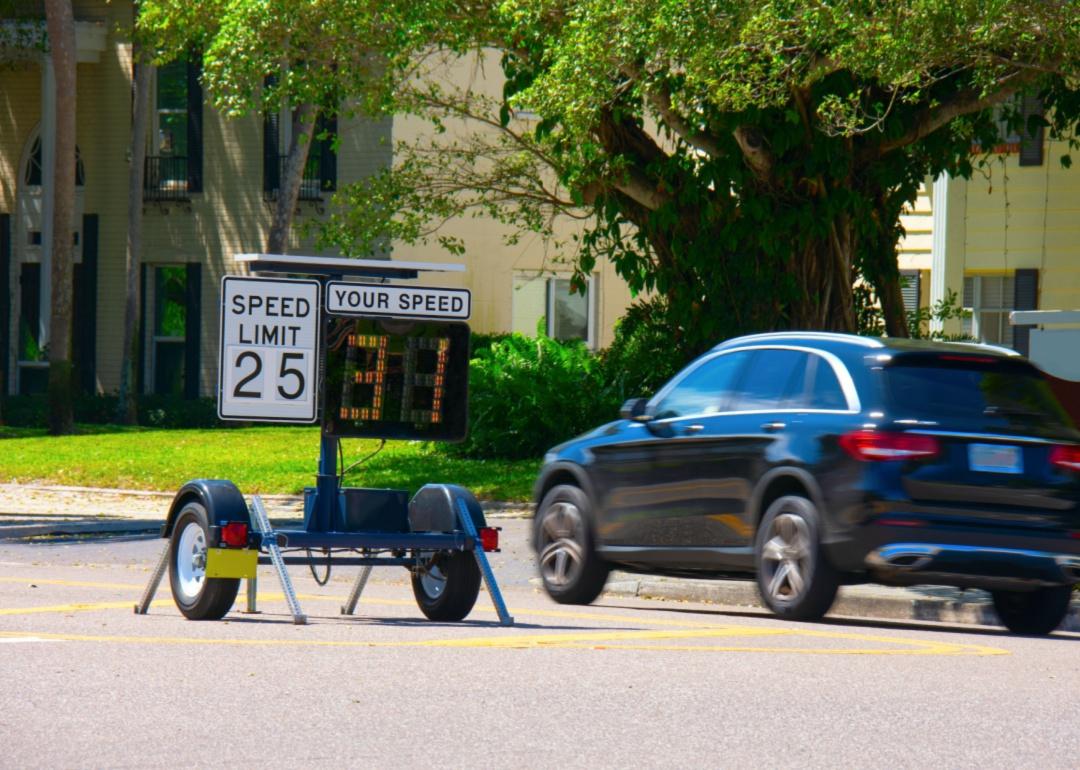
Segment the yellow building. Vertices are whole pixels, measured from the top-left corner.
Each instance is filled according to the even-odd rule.
[[[231,256],[265,249],[289,121],[263,115],[228,120],[204,102],[196,66],[181,63],[161,67],[154,75],[143,206],[143,247],[140,266],[142,335],[138,375],[140,391],[213,397],[217,386],[219,280],[227,272],[240,272]],[[132,24],[132,3],[74,0],[78,50],[76,139],[78,148],[73,356],[78,380],[87,392],[115,392],[119,382],[124,296],[132,77],[131,46],[121,31]],[[55,113],[51,62],[37,50],[26,48],[0,66],[0,376],[7,394],[41,392],[46,382],[50,290],[51,214],[49,208]],[[473,330],[534,332],[543,317],[556,337],[583,337],[596,347],[610,343],[614,324],[631,299],[610,267],[598,268],[586,295],[568,293],[569,266],[537,239],[508,246],[497,223],[472,218],[448,224],[448,232],[465,241],[467,272],[455,281],[473,291]],[[333,190],[359,180],[391,164],[393,142],[429,129],[406,121],[342,119],[324,127],[340,137],[336,154],[326,142],[312,148],[293,232],[312,218],[325,216]],[[395,248],[395,259],[455,261],[435,248]],[[295,236],[289,250],[295,253],[318,253]],[[462,65],[452,76],[474,79],[477,71]],[[28,26],[43,40],[44,21]]]
[[[1009,316],[1013,310],[1072,310],[1080,308],[1080,192],[1080,172],[1064,167],[1059,159],[1069,152],[1067,141],[1051,141],[1041,130],[1032,136],[1004,136],[995,153],[970,181],[943,176],[929,183],[903,221],[907,234],[900,244],[900,265],[920,277],[922,306],[932,305],[953,291],[971,315],[969,319],[947,321],[942,330],[950,334],[966,334],[988,343],[1004,345],[1028,354],[1029,327],[1010,325]]]

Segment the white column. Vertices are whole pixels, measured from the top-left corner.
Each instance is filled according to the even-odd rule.
[[[42,153],[42,230],[39,329],[39,340],[42,347],[48,344],[51,313],[51,260],[53,241],[53,224],[55,168],[56,116],[56,83],[51,57],[46,53],[42,58],[41,131]]]
[[[948,205],[949,175],[943,173],[933,181],[932,198],[932,233],[930,291],[930,307],[945,299],[947,268],[946,256],[947,252]],[[941,332],[944,324],[939,320],[931,320],[930,328],[932,332]]]

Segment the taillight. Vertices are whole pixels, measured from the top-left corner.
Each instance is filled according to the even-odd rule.
[[[939,442],[931,436],[907,433],[869,430],[863,429],[840,435],[839,444],[854,459],[865,462],[919,459],[926,459],[936,456],[940,450]]]
[[[247,523],[239,522],[230,522],[221,526],[220,541],[227,546],[241,548],[247,546],[249,529]]]
[[[1052,448],[1050,454],[1050,463],[1055,466],[1064,470],[1076,472],[1080,472],[1080,446],[1074,445],[1059,445]]]
[[[499,528],[491,527],[481,527],[478,531],[480,541],[483,551],[488,552],[499,551]]]

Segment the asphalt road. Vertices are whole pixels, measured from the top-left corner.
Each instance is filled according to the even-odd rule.
[[[1060,634],[1044,639],[1017,638],[995,630],[883,621],[779,622],[759,612],[696,605],[609,599],[590,607],[560,607],[533,589],[523,521],[504,521],[506,550],[492,559],[517,625],[501,629],[484,592],[466,623],[425,623],[400,569],[377,570],[354,618],[338,614],[354,570],[342,570],[323,588],[299,567],[291,571],[311,624],[293,626],[271,571],[260,571],[260,615],[231,614],[222,622],[198,623],[183,620],[164,585],[147,617],[131,613],[163,541],[142,539],[72,540],[0,545],[0,767],[226,766],[231,768],[329,766],[572,767],[808,767],[826,766],[1077,767],[1080,763],[1080,634]]]

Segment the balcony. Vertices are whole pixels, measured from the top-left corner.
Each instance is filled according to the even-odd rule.
[[[145,171],[143,193],[143,201],[168,202],[190,202],[189,164],[186,156],[147,156],[145,160]]]
[[[319,167],[319,157],[308,157],[299,191],[298,200],[319,202],[323,199],[324,186]],[[280,180],[284,178],[288,156],[278,155],[265,158],[266,162],[264,173],[264,199],[268,201],[277,201],[280,188]]]

